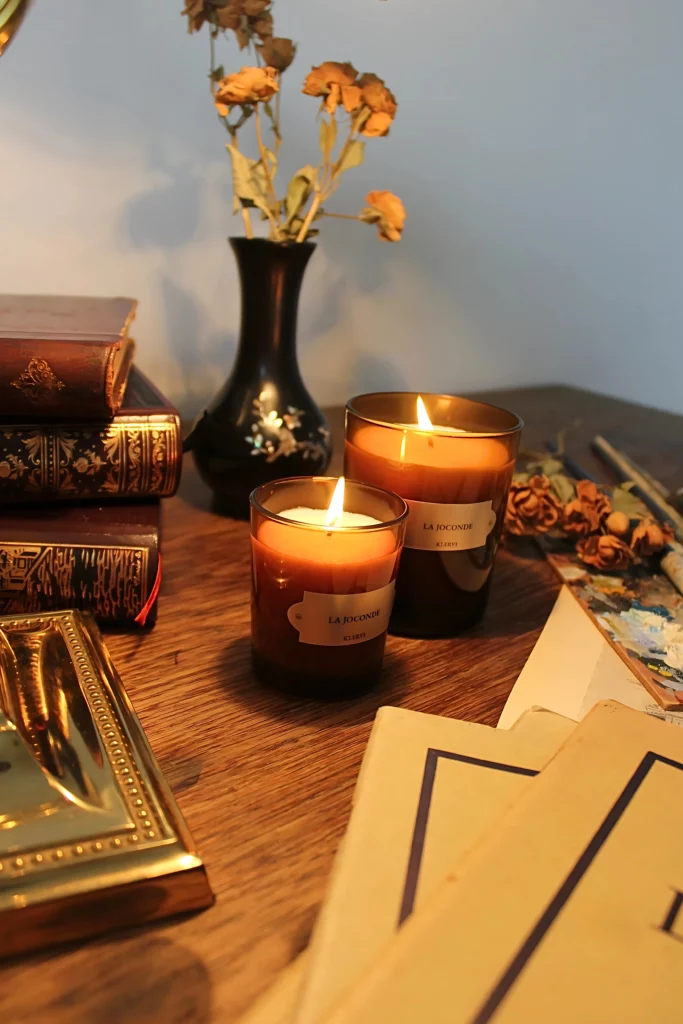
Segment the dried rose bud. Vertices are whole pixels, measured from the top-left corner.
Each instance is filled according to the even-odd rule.
[[[405,208],[400,198],[388,190],[370,191],[366,197],[367,205],[362,214],[362,218],[366,223],[376,223],[380,239],[391,242],[396,242],[400,241],[406,218]]]
[[[296,52],[296,48],[291,39],[276,37],[266,39],[258,48],[266,65],[276,68],[277,71],[281,72],[287,69],[293,61]]]
[[[641,521],[634,529],[631,542],[631,547],[634,553],[640,556],[649,556],[662,550],[673,538],[673,530],[666,524],[661,524],[652,519]]]
[[[615,536],[623,538],[629,533],[630,527],[630,521],[628,517],[625,513],[618,511],[613,511],[607,518],[605,524],[609,533]]]

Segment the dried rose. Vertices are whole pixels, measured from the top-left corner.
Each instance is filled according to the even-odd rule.
[[[595,524],[595,530],[609,514],[612,510],[611,502],[608,496],[598,488],[594,482],[586,480],[581,480],[576,483],[577,497],[583,507],[586,514]]]
[[[358,80],[357,86],[361,89],[362,103],[370,109],[370,115],[364,123],[361,132],[367,137],[387,136],[397,109],[396,98],[377,75],[365,73]]]
[[[223,116],[227,116],[230,106],[238,104],[251,104],[270,99],[279,89],[276,69],[271,67],[245,67],[238,72],[229,75],[218,82],[214,96],[214,102],[219,113]]]
[[[207,13],[205,7],[205,0],[188,0],[185,7],[181,13],[188,18],[188,31],[192,33],[200,30],[207,19]]]
[[[215,9],[215,16],[217,24],[224,29],[238,31],[242,23],[242,13],[239,4],[234,2],[225,5],[224,7]]]
[[[389,114],[393,119],[397,110],[397,102],[392,92],[384,85],[384,81],[374,74],[364,73],[358,80],[358,85],[362,90],[364,103],[375,113],[382,113]]]
[[[551,490],[549,478],[543,475],[534,475],[527,481],[518,480],[512,482],[508,496],[505,525],[508,532],[518,536],[528,536],[545,533],[559,523],[563,510],[562,506]]]
[[[380,112],[378,113],[372,113],[364,123],[361,132],[367,137],[377,137],[386,136],[390,129],[393,120],[389,114]]]
[[[629,518],[624,512],[618,511],[614,511],[609,515],[605,521],[605,526],[609,533],[615,536],[623,538],[628,535],[630,528],[630,522]]]
[[[576,483],[577,497],[566,505],[561,526],[564,532],[569,536],[575,539],[585,537],[599,529],[602,521],[611,511],[611,504],[606,495],[591,481],[583,480]]]
[[[406,212],[403,204],[399,197],[389,191],[372,191],[367,194],[366,199],[367,206],[361,215],[363,220],[368,223],[376,223],[380,239],[392,242],[400,241],[406,218]]]
[[[266,10],[271,0],[242,0],[241,8],[243,14],[249,17],[256,17]]]
[[[241,26],[234,30],[235,37],[241,50],[247,49],[252,37],[250,31],[249,31]]]
[[[249,21],[250,27],[257,36],[263,41],[273,36],[273,17],[269,12],[265,12],[258,19]]]
[[[561,526],[563,531],[569,536],[573,538],[579,538],[586,537],[598,527],[593,518],[587,515],[582,502],[578,498],[565,505]]]
[[[582,561],[587,564],[604,571],[614,570],[615,571],[627,569],[631,563],[633,558],[631,550],[620,538],[610,535],[593,535],[577,543],[577,552]]]
[[[325,62],[319,66],[312,68],[305,81],[302,91],[305,95],[325,97],[324,107],[328,113],[334,114],[339,103],[344,101],[345,91],[356,84],[357,72],[351,63]]]
[[[650,556],[660,551],[673,539],[674,533],[668,524],[661,524],[653,519],[648,519],[640,522],[634,529],[631,541],[631,548],[634,553],[640,556]]]
[[[356,85],[342,86],[342,99],[344,108],[348,113],[352,113],[360,109],[362,105],[362,91],[360,87]]]
[[[266,65],[276,68],[277,71],[282,72],[290,66],[296,54],[296,48],[291,39],[275,37],[271,37],[258,47],[260,53]]]

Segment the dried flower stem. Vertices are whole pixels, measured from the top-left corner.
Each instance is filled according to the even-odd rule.
[[[343,145],[338,158],[332,167],[331,174],[331,180],[333,180],[339,172],[343,160],[351,143],[354,139],[355,129],[355,124],[352,123],[348,136]]]
[[[337,219],[347,219],[359,221],[363,219],[358,215],[353,215],[337,213],[333,213],[325,211],[322,215],[326,217],[329,217]]]
[[[315,193],[313,200],[296,239],[297,243],[305,241],[308,231],[322,201],[322,191],[319,187]]]
[[[332,169],[332,180],[338,175],[340,168],[350,145],[353,141],[359,126],[366,120],[367,108],[363,106],[356,117],[352,120],[348,136],[343,145],[338,158]]]
[[[215,61],[215,41],[213,25],[210,25],[209,33],[210,49],[210,88],[212,95],[215,91],[215,80],[214,76],[216,68]]]
[[[268,215],[277,238],[279,235],[279,206],[266,151],[262,138],[259,105],[255,104],[255,119],[256,135],[260,156],[270,193],[272,198],[274,214],[268,210]]]
[[[275,143],[275,154],[277,157],[282,140],[280,130],[280,110],[281,92],[279,89],[275,98],[275,115],[274,128],[276,140]],[[278,85],[281,81],[281,75],[278,75]]]
[[[319,187],[315,191],[313,200],[296,239],[297,242],[303,242],[317,213],[322,202],[326,201],[336,190],[342,164],[350,145],[354,141],[358,126],[364,119],[365,108],[362,108],[358,115],[352,121],[348,135],[334,164],[330,165],[328,156],[324,161],[322,181]],[[361,219],[350,215],[323,214],[327,216],[335,216],[352,219]]]
[[[249,209],[241,204],[240,203],[242,215],[245,227],[245,234],[248,239],[253,239],[253,231],[249,214]]]
[[[245,233],[248,239],[253,239],[253,231],[250,216],[249,209],[242,204],[239,200],[237,200],[240,206],[244,224],[245,226]],[[239,146],[236,132],[231,132],[233,143],[236,149],[239,149]]]

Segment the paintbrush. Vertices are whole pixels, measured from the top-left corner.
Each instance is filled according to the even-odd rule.
[[[633,491],[656,516],[671,526],[678,541],[683,543],[683,517],[662,495],[663,486],[657,482],[658,486],[654,486],[654,479],[643,473],[635,463],[612,445],[602,435],[596,435],[593,441],[593,448],[602,460],[624,481],[628,481],[634,484]]]
[[[596,478],[586,471],[570,456],[564,452],[560,452],[555,441],[549,440],[544,443],[548,451],[563,464],[564,467],[571,476],[578,480],[584,479],[589,480],[597,484]]]
[[[593,448],[603,461],[623,480],[634,483],[633,492],[653,513],[656,517],[668,523],[673,530],[676,540],[671,542],[664,551],[660,564],[663,571],[682,595],[683,593],[683,537],[683,518],[664,496],[670,494],[664,486],[648,473],[643,472],[640,467],[624,453],[617,449],[601,436],[597,434],[593,442]]]

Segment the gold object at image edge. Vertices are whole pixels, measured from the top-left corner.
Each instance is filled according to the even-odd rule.
[[[5,956],[209,905],[214,901],[205,870],[95,625],[87,614],[68,612],[0,618],[0,809],[0,955]]]
[[[31,0],[0,0],[0,56],[18,31],[21,24],[30,4]]]

